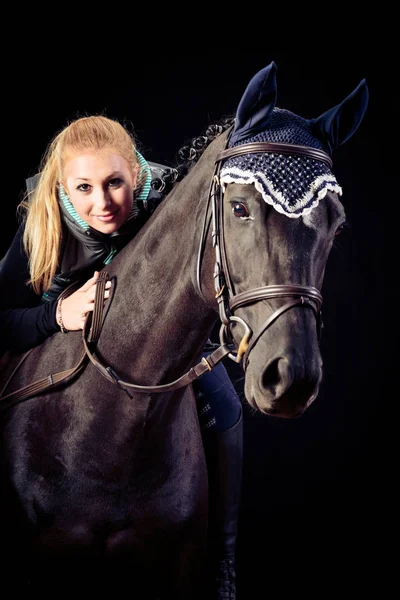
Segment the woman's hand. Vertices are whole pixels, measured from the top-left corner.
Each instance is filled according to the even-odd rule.
[[[85,284],[68,297],[62,300],[61,307],[61,317],[64,328],[71,331],[83,329],[84,323],[88,312],[93,311],[94,305],[94,301],[96,290],[96,283],[99,276],[99,272],[95,271],[94,276],[88,280]],[[106,289],[104,297],[109,298],[109,289]],[[108,281],[105,287],[110,288],[112,283]]]

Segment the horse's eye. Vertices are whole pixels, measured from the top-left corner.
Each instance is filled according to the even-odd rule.
[[[238,202],[233,202],[232,205],[232,211],[235,217],[239,217],[244,218],[248,217],[250,213],[246,204]]]
[[[335,236],[337,236],[343,231],[346,226],[346,223],[342,223],[336,230],[335,232]]]

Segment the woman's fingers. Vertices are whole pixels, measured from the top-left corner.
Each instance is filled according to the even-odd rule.
[[[96,292],[95,288],[89,295],[88,300],[90,302],[94,302],[96,293]],[[104,298],[108,298],[110,294],[110,290],[105,290],[104,294]]]
[[[83,318],[86,317],[87,312],[93,311],[94,309],[94,297],[93,295],[93,299],[87,303],[84,307],[82,311],[82,316]],[[109,297],[110,293],[109,289],[108,291],[107,289],[104,294],[104,297],[105,299]]]
[[[100,273],[96,271],[93,276],[79,289],[64,300],[62,304],[62,317],[64,325],[67,329],[72,330],[82,329],[88,313],[94,311],[94,304],[96,289],[96,284]],[[111,282],[109,281],[105,284],[104,299],[105,301],[110,295]]]
[[[96,282],[99,276],[99,272],[97,271],[96,270],[93,276],[93,277],[88,280],[87,281],[80,289],[80,291],[85,292],[89,290]]]
[[[98,277],[98,272],[96,272],[96,276],[90,279],[81,287],[79,291],[86,294],[86,301],[90,302],[94,302],[96,291],[96,285]],[[112,282],[108,281],[105,286],[106,290],[111,287],[111,283]],[[105,297],[110,296],[108,291]]]

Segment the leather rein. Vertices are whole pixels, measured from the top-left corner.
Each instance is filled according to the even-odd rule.
[[[322,151],[304,146],[261,142],[246,144],[221,151],[216,157],[213,177],[210,186],[197,263],[197,287],[202,296],[200,274],[203,254],[210,222],[209,209],[211,202],[212,232],[212,242],[215,253],[214,276],[215,297],[218,303],[219,316],[222,324],[220,331],[220,346],[179,378],[167,384],[151,386],[139,385],[122,380],[112,368],[103,364],[95,354],[95,348],[99,338],[104,320],[104,298],[105,286],[110,277],[108,271],[101,271],[97,282],[93,313],[88,314],[82,333],[84,350],[77,364],[70,369],[46,376],[20,389],[4,395],[14,376],[31,351],[27,352],[12,373],[0,394],[0,410],[4,410],[31,397],[54,389],[75,379],[87,365],[89,360],[104,377],[131,396],[130,390],[141,393],[158,393],[169,392],[186,386],[212,369],[227,356],[239,364],[243,360],[244,371],[247,366],[250,353],[261,336],[281,314],[296,306],[304,306],[312,309],[316,317],[318,330],[321,328],[321,315],[322,295],[315,287],[295,285],[273,285],[260,287],[246,292],[235,294],[227,263],[223,223],[223,204],[224,186],[220,184],[219,175],[222,161],[230,157],[248,153],[272,153],[306,156],[319,160],[332,167],[332,161],[329,155]],[[292,298],[272,314],[255,334],[243,319],[233,314],[235,309],[263,300],[287,297]],[[230,325],[236,322],[244,327],[244,334],[239,344],[236,344],[231,334]],[[72,284],[60,296],[66,297],[75,291],[77,284]],[[232,345],[237,346],[236,355],[232,351]]]

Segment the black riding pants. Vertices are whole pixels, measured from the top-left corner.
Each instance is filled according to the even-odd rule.
[[[210,430],[221,432],[227,430],[237,423],[241,413],[241,401],[233,385],[226,369],[222,363],[218,363],[212,370],[205,373],[199,378],[193,382],[193,388],[195,393],[201,431]],[[206,356],[210,353],[205,353],[201,356]]]

